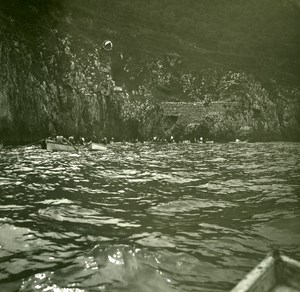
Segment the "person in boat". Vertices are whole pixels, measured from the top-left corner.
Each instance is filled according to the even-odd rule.
[[[75,141],[74,136],[70,136],[68,139],[68,140],[71,144],[75,144]]]
[[[56,136],[58,135],[53,134],[47,138],[47,140],[56,141]]]
[[[85,145],[85,141],[84,137],[80,137],[79,139],[79,143],[82,145]]]
[[[110,143],[114,143],[114,138],[113,136],[110,140]]]
[[[168,142],[172,143],[175,143],[174,137],[171,135],[170,137],[170,141]]]
[[[59,143],[63,143],[64,141],[64,137],[62,136],[58,136],[60,135],[56,136],[56,137],[55,141]]]
[[[106,145],[108,142],[107,138],[105,136],[101,141],[101,143]]]

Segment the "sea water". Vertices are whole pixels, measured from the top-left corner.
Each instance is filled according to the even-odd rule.
[[[82,149],[78,152],[48,152],[37,147],[6,147],[0,151],[0,291],[211,291],[228,291],[274,247],[278,247],[291,257],[300,259],[300,143],[193,144],[124,144],[114,143],[101,152],[90,152]]]

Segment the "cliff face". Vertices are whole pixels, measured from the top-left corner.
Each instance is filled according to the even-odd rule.
[[[254,141],[271,141],[277,140],[300,141],[300,91],[297,87],[283,86],[272,79],[264,82],[250,73],[240,72],[234,72],[230,70],[205,68],[193,71],[186,68],[185,61],[177,54],[164,54],[164,55],[146,64],[139,70],[131,70],[131,79],[139,82],[138,90],[133,90],[133,94],[137,100],[148,93],[148,100],[156,100],[156,102],[172,102],[174,107],[178,109],[171,115],[162,103],[163,115],[166,118],[161,120],[157,134],[167,139],[171,135],[186,139],[192,139],[204,136],[217,141],[226,141],[238,138]],[[141,120],[146,111],[135,112],[135,118]],[[215,111],[215,106],[222,105],[220,110]],[[179,117],[171,122],[172,117]]]
[[[118,122],[119,110],[114,101],[116,95],[113,90],[114,86],[111,76],[111,68],[110,51],[103,48],[102,43],[105,39],[100,36],[98,41],[74,40],[75,36],[68,33],[68,29],[63,29],[55,18],[60,16],[63,20],[63,25],[68,23],[61,10],[57,10],[57,4],[49,2],[49,7],[37,1],[32,1],[32,5],[23,5],[16,0],[11,7],[6,6],[0,20],[1,29],[0,58],[1,62],[0,75],[1,86],[0,91],[0,136],[2,140],[13,143],[24,143],[37,140],[55,134],[82,136],[102,136],[112,133],[118,134],[119,127]],[[22,7],[13,6],[18,4]]]
[[[165,137],[180,131],[188,137],[204,132],[215,139],[227,140],[238,137],[249,137],[254,140],[300,140],[300,114],[299,65],[299,59],[296,54],[299,44],[295,41],[299,35],[299,6],[297,0],[258,1],[252,0],[243,5],[238,1],[197,1],[183,0],[177,3],[167,0],[140,1],[130,0],[119,1],[95,0],[84,1],[76,0],[26,0],[0,1],[0,139],[10,143],[25,143],[38,140],[54,134],[85,136],[128,138],[149,138],[154,135]],[[237,104],[234,110],[227,110],[225,116],[207,113],[197,125],[171,123],[166,119],[159,105],[162,101],[202,102],[208,105],[215,101],[233,102]],[[106,39],[112,40],[113,50],[106,50],[102,45]],[[123,91],[113,91],[114,85],[121,86]]]

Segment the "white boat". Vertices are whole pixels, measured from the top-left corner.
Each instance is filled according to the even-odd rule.
[[[62,142],[58,142],[53,140],[46,139],[48,140],[45,140],[46,145],[46,149],[49,151],[78,151],[78,149],[76,147],[71,144],[66,143]]]
[[[241,140],[237,139],[235,141],[231,141],[228,143],[248,143],[248,140]]]
[[[295,292],[300,291],[300,262],[283,255],[280,255],[279,252],[274,252],[273,255],[269,255],[261,262],[240,281],[230,292]]]
[[[107,150],[107,147],[104,145],[92,142],[90,142],[89,144],[88,142],[88,146],[87,144],[89,150],[96,151],[102,151]]]

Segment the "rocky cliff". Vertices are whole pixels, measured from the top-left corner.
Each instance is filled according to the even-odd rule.
[[[119,109],[114,99],[120,94],[114,92],[114,84],[111,78],[111,63],[110,49],[104,48],[105,35],[100,35],[96,41],[81,37],[71,31],[72,26],[67,27],[70,20],[58,3],[47,1],[30,1],[25,4],[20,1],[14,1],[9,4],[2,4],[2,10],[0,22],[1,28],[0,58],[1,62],[0,77],[1,84],[0,93],[0,135],[2,140],[13,143],[25,143],[56,134],[80,136],[104,136],[111,132],[118,134],[119,127],[118,123]]]
[[[168,0],[158,1],[77,0],[27,0],[0,1],[0,139],[8,143],[28,143],[55,134],[80,136],[115,137],[119,139],[148,138],[154,135],[167,136],[179,130],[196,136],[201,129],[214,139],[226,140],[242,136],[249,137],[254,140],[300,140],[299,125],[299,58],[296,53],[300,43],[296,41],[299,34],[299,1],[277,0],[275,4],[268,0],[260,1],[252,0],[243,5],[238,1],[196,1],[184,0],[177,3]],[[228,110],[225,116],[212,114],[203,115],[199,126],[186,122],[181,125],[167,122],[159,103],[163,101],[202,102],[206,104],[217,101],[233,102],[238,104],[234,110]],[[112,49],[104,46],[105,40],[112,40]]]

